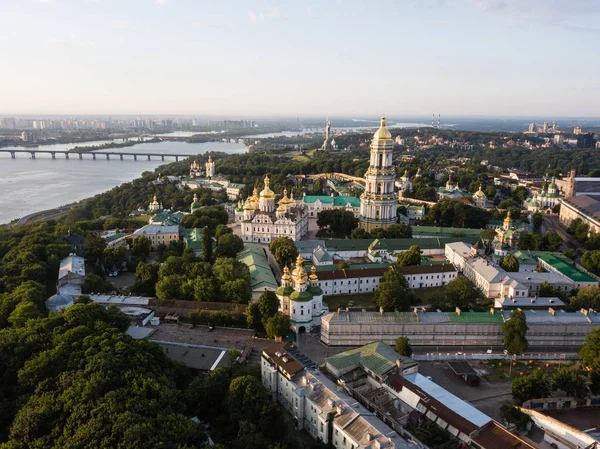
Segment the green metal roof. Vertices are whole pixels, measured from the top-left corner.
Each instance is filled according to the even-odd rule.
[[[318,200],[324,204],[332,204],[339,207],[346,207],[347,204],[350,203],[351,207],[360,207],[360,199],[356,197],[350,196],[340,196],[334,197],[323,195],[305,195],[303,199],[305,204],[310,204],[314,203]]]
[[[545,253],[538,255],[539,258],[551,266],[562,274],[575,282],[597,282],[595,279],[573,266],[571,261],[565,256],[561,254]]]
[[[417,245],[422,249],[443,249],[447,243],[463,242],[473,244],[479,240],[479,236],[449,237],[420,238],[415,238],[381,239],[390,251],[397,251],[408,250],[413,245]],[[337,251],[366,251],[373,242],[371,239],[331,239],[324,241],[325,248],[331,253]]]
[[[354,270],[365,268],[384,268],[394,265],[387,263],[352,263],[349,269]],[[338,269],[338,265],[333,264],[331,265],[316,266],[316,271],[319,272],[333,271]]]
[[[294,291],[289,295],[291,300],[299,302],[304,302],[312,300],[313,296],[310,292],[306,291],[302,292]]]
[[[250,283],[252,290],[264,287],[269,287],[275,290],[279,287],[272,272],[264,251],[260,244],[254,243],[244,243],[244,250],[238,254],[237,259],[248,266],[250,274]]]
[[[498,313],[494,314],[487,312],[463,312],[459,315],[455,312],[448,312],[447,314],[450,322],[455,323],[503,323],[503,319],[502,314]]]
[[[282,296],[288,296],[295,290],[290,286],[286,287],[280,286],[282,287],[277,288],[276,293],[277,295]]]
[[[462,236],[466,236],[479,237],[483,229],[460,228],[448,227],[426,226],[413,226],[412,231],[413,235],[420,235],[443,236],[452,237],[458,235]]]
[[[416,365],[416,362],[408,357],[401,356],[397,353],[389,346],[380,340],[361,347],[347,351],[341,353],[326,359],[326,362],[338,371],[343,371],[347,369],[359,366],[378,375],[383,375],[392,369],[396,364],[396,359],[403,358],[403,367],[405,368]]]
[[[191,248],[194,250],[202,250],[202,228],[193,228],[191,229],[183,229],[183,238],[185,242],[186,247]]]

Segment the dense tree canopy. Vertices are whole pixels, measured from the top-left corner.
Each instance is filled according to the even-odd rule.
[[[419,245],[411,245],[409,249],[400,253],[397,257],[396,264],[398,267],[411,266],[421,265],[421,251]]]
[[[518,272],[519,270],[519,261],[511,254],[507,254],[507,255],[501,258],[499,262],[499,264],[502,268],[508,272]]]
[[[294,264],[299,253],[295,245],[293,240],[288,237],[278,237],[271,241],[269,245],[269,249],[275,258],[278,263],[281,267],[287,266],[288,267],[292,267]]]
[[[413,294],[409,287],[408,282],[404,276],[393,268],[384,273],[383,280],[377,287],[375,293],[375,303],[386,311],[407,311],[414,300]]]
[[[358,225],[358,219],[355,217],[353,212],[342,209],[332,209],[328,210],[324,210],[317,213],[317,225],[322,229],[326,228],[331,233],[340,237],[348,236]]]
[[[428,212],[422,224],[428,224],[447,227],[470,228],[484,228],[490,219],[490,213],[485,210],[467,205],[458,201],[447,200],[443,200],[436,203]]]
[[[514,398],[521,403],[531,399],[546,398],[551,395],[552,387],[552,382],[550,377],[545,372],[536,370],[530,374],[521,376],[512,381],[512,393]]]

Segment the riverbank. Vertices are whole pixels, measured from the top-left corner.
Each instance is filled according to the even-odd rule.
[[[3,152],[0,156],[0,224],[7,224],[29,216],[39,217],[35,220],[42,220],[47,212],[50,218],[54,218],[65,212],[62,208],[110,190],[115,187],[138,178],[145,172],[153,172],[166,163],[155,158],[149,161],[145,158],[112,158],[98,157],[94,160],[90,155],[82,158],[72,157],[68,159],[60,157],[53,159],[50,153],[37,153],[35,159],[30,158],[28,153],[19,153],[15,159],[11,159],[10,154]],[[161,140],[160,142],[139,142],[125,151],[132,153],[188,154],[190,157],[209,152],[221,152],[233,154],[246,153],[249,149],[243,144],[224,142],[196,143],[187,143],[182,141]],[[43,148],[44,150],[69,151],[73,145],[57,145]],[[114,151],[110,149],[95,150],[93,154]],[[28,222],[35,218],[29,217]]]

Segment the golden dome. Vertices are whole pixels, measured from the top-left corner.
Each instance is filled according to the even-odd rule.
[[[286,264],[286,266],[284,268],[282,278],[281,277],[282,282],[289,282],[291,281],[291,277],[289,273],[289,269]]]
[[[318,277],[316,272],[316,268],[314,264],[311,269],[311,273],[309,277],[309,280],[312,282],[316,282],[318,281]]]
[[[251,211],[255,209],[255,208],[250,199],[247,199],[244,206],[244,210]]]
[[[292,274],[294,278],[306,279],[307,278],[307,274],[304,269],[303,266],[303,259],[301,255],[299,254],[296,260],[296,267],[293,271]]]
[[[268,176],[269,175],[266,175],[264,181],[265,185],[264,189],[260,192],[260,197],[263,198],[269,199],[274,198],[274,192],[269,188],[270,180]]]
[[[258,206],[259,200],[257,194],[258,196],[258,191],[256,187],[255,187],[253,191],[253,195],[248,199],[250,203],[254,206]]]
[[[388,140],[392,138],[392,137],[391,133],[387,130],[386,125],[386,119],[384,114],[381,118],[380,128],[376,131],[373,137],[373,140]]]
[[[482,190],[482,186],[480,183],[479,189],[474,195],[474,196],[479,197],[480,197],[484,196],[484,192]]]

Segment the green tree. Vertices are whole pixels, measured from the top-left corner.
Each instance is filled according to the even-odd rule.
[[[503,405],[501,408],[501,414],[506,421],[516,426],[518,430],[525,430],[527,426],[531,419],[529,415],[520,411],[520,410],[515,407],[511,405]]]
[[[278,237],[273,240],[269,245],[269,249],[280,266],[286,266],[290,267],[293,265],[299,254],[293,240],[287,237]]]
[[[238,253],[242,251],[244,247],[244,243],[241,237],[231,233],[227,233],[222,235],[218,238],[216,251],[215,252],[215,257],[226,257],[235,258]]]
[[[512,354],[523,354],[527,349],[528,344],[527,341],[526,336],[528,329],[524,312],[520,310],[516,310],[511,312],[509,320],[505,321],[502,325],[502,330],[507,351]]]
[[[175,275],[170,275],[162,278],[156,285],[156,296],[160,299],[164,300],[171,299],[181,299],[181,287],[185,280],[181,276]]]
[[[553,391],[562,390],[569,396],[579,399],[586,398],[589,394],[589,389],[586,377],[580,370],[572,367],[561,367],[553,374]]]
[[[372,235],[362,228],[357,228],[352,231],[351,236],[352,239],[372,239]]]
[[[508,272],[518,272],[520,267],[519,262],[516,257],[515,257],[511,254],[507,254],[506,256],[502,257],[499,263],[499,264],[502,268]]]
[[[413,295],[409,288],[408,282],[404,276],[394,269],[390,269],[384,273],[383,280],[376,289],[374,297],[377,306],[382,308],[386,311],[407,311],[413,299]]]
[[[412,347],[411,346],[409,337],[403,336],[401,337],[396,338],[395,343],[395,349],[397,353],[404,356],[411,357],[413,353]]]
[[[587,286],[589,287],[580,288],[577,292],[576,296],[572,297],[570,303],[570,307],[574,310],[585,309],[589,309],[600,310],[600,287],[596,286]]]
[[[518,401],[522,403],[531,399],[546,398],[550,396],[552,391],[551,384],[551,380],[547,374],[541,371],[534,371],[528,375],[521,376],[513,380],[512,385],[512,396]]]
[[[419,245],[411,245],[409,250],[400,253],[397,257],[396,264],[398,267],[409,266],[421,265],[421,251]]]
[[[265,322],[277,313],[279,309],[279,300],[274,292],[270,291],[264,291],[260,296],[257,302],[260,311],[261,321]]]
[[[94,273],[90,273],[85,276],[83,285],[82,286],[82,293],[103,293],[108,292],[113,289],[112,285],[100,276]]]
[[[268,338],[284,337],[289,333],[290,329],[290,320],[289,316],[284,314],[280,312],[278,312],[266,321],[265,328]]]
[[[594,250],[592,251],[588,251],[584,252],[581,258],[581,263],[583,267],[595,274],[600,274],[600,250]]]
[[[232,281],[243,280],[248,284],[250,280],[250,273],[247,265],[233,258],[218,258],[215,262],[212,269],[215,278],[222,284]]]
[[[12,326],[17,327],[23,326],[28,320],[38,318],[42,315],[39,309],[33,302],[29,301],[22,301],[17,304],[15,308],[8,317],[8,321]]]
[[[541,213],[537,212],[532,215],[532,223],[534,232],[539,233],[543,221],[543,217]]]
[[[322,229],[327,228],[332,233],[339,236],[348,236],[358,225],[358,220],[353,213],[344,209],[333,209],[321,211],[317,215],[317,225]]]
[[[258,302],[254,302],[250,301],[247,308],[245,312],[246,314],[247,326],[252,329],[257,333],[263,332],[264,328],[262,322],[262,316],[260,308]]]
[[[222,235],[229,234],[233,233],[233,229],[232,229],[225,224],[220,224],[216,227],[215,238],[219,239]]]
[[[196,277],[193,281],[194,297],[195,301],[208,302],[215,300],[216,289],[215,284],[213,279],[211,278]]]
[[[412,230],[411,226],[403,224],[393,224],[388,226],[386,230],[387,232],[387,238],[412,238]]]
[[[93,265],[96,261],[100,260],[106,247],[106,242],[100,236],[93,232],[88,232],[88,233],[85,239],[84,247],[84,251],[85,257],[89,263]]]
[[[445,295],[445,299],[449,307],[453,309],[457,307],[463,310],[467,310],[476,306],[482,295],[480,291],[477,288],[470,280],[463,276],[460,276],[446,284]]]
[[[586,342],[579,348],[579,355],[582,366],[588,371],[590,372],[590,389],[595,394],[600,394],[600,328],[594,328],[586,337]]]
[[[135,282],[132,291],[143,296],[156,296],[155,286],[159,279],[159,272],[160,266],[157,262],[147,263],[142,262],[137,265],[135,276]]]
[[[204,262],[211,263],[213,259],[213,242],[210,230],[207,226],[202,231],[202,255]]]
[[[230,281],[226,282],[221,285],[221,289],[227,302],[230,302],[238,304],[243,304],[247,303],[250,297],[251,293],[250,287],[248,283],[245,279],[237,279]]]
[[[132,240],[131,247],[131,254],[139,259],[139,260],[146,261],[151,251],[151,243],[149,239],[143,236],[138,236]]]

